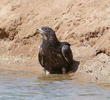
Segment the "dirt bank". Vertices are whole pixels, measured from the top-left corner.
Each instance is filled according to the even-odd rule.
[[[45,25],[45,26],[49,26],[53,28],[56,32],[58,38],[62,41],[68,41],[71,45],[72,50],[74,59],[80,61],[79,69],[78,69],[77,73],[83,73],[91,77],[91,80],[98,81],[110,81],[110,26],[110,1],[108,0],[74,0],[40,0],[6,0],[2,0],[0,4],[0,64],[1,66],[5,65],[16,64],[20,66],[24,65],[25,66],[34,66],[38,64],[37,56],[41,38],[39,35],[35,35],[34,33],[36,28],[38,28]]]

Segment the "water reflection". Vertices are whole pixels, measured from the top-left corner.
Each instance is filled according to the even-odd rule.
[[[0,100],[110,100],[110,90],[108,89],[104,89],[97,86],[93,84],[89,84],[85,86],[82,86],[77,83],[73,80],[67,75],[52,75],[46,76],[44,75],[40,77],[37,77],[36,73],[19,72],[9,71],[0,71]]]

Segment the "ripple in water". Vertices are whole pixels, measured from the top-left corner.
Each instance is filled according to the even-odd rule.
[[[89,84],[86,86],[82,86],[78,84],[73,80],[70,80],[68,75],[57,75],[43,76],[39,78],[37,76],[34,72],[34,74],[32,74],[25,72],[19,72],[5,71],[1,71],[0,74],[0,100],[110,100],[110,90],[108,89],[103,89],[93,84]]]

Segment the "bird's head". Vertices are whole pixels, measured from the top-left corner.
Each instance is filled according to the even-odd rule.
[[[42,35],[44,40],[47,40],[56,39],[55,31],[49,27],[45,26],[41,27],[41,28],[36,30],[36,33],[38,33]]]

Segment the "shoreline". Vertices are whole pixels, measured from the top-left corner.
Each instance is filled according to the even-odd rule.
[[[95,63],[97,64],[94,66],[95,61],[97,62],[96,59],[97,58],[93,58],[91,59],[86,60],[82,59],[79,59],[80,63],[80,64],[77,71],[74,73],[70,73],[66,75],[68,75],[72,78],[71,79],[79,81],[78,83],[82,82],[81,83],[81,84],[90,83],[101,84],[110,83],[110,76],[108,68],[106,70],[106,67],[103,68],[103,65],[101,68],[101,62]],[[1,61],[0,59],[1,62],[5,62],[6,63],[1,63],[0,66],[0,70],[3,71],[14,71],[23,72],[36,73],[36,75],[41,76],[39,75],[45,74],[41,66],[38,62],[36,57],[34,58],[28,58],[28,59],[29,60],[25,60],[27,59],[25,56],[26,59],[22,58],[23,59],[19,59],[16,63],[16,59],[15,58],[15,63],[14,60],[13,60],[8,59],[8,55],[5,60],[5,57],[4,59],[0,57]],[[101,59],[101,54],[97,59],[100,57]],[[8,61],[11,63],[7,64]],[[14,62],[10,62],[12,61],[13,61]],[[6,60],[7,58],[8,60]],[[89,62],[89,66],[88,64]],[[17,56],[16,57],[17,59]],[[23,62],[24,61],[26,62]]]

